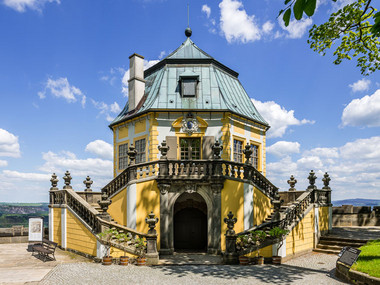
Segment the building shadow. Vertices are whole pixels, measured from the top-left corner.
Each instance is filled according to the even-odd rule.
[[[226,265],[208,265],[202,266],[191,265],[179,266],[157,266],[153,269],[159,270],[165,274],[177,277],[184,277],[190,274],[202,277],[211,277],[225,281],[228,280],[233,281],[241,278],[245,278],[245,282],[258,281],[264,284],[291,284],[313,274],[323,274],[332,279],[341,281],[334,276],[335,269],[332,270],[328,269],[313,269],[283,264],[279,266],[272,265],[254,266]]]

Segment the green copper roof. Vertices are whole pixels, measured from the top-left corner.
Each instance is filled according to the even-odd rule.
[[[128,106],[126,106],[110,125],[111,126],[132,117],[150,111],[157,110],[168,111],[191,110],[228,111],[253,120],[262,124],[268,125],[256,109],[237,77],[237,73],[231,70],[215,60],[196,46],[188,37],[187,40],[176,50],[155,66],[145,72],[145,95],[137,110],[128,112]],[[179,92],[180,76],[187,76],[191,75],[198,77],[197,98],[183,98]]]
[[[188,37],[184,43],[178,48],[165,58],[170,59],[204,59],[209,58],[207,59],[212,59],[212,57],[203,51],[198,47],[195,44],[192,40]]]

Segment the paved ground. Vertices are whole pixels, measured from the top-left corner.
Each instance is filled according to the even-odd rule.
[[[174,253],[173,255],[169,256],[164,256],[160,257],[159,264],[160,265],[211,265],[215,265],[222,264],[222,259],[221,255],[212,255],[204,253]]]
[[[0,244],[0,284],[12,284],[12,285],[29,283],[27,284],[37,284],[48,273],[56,266],[63,263],[82,262],[86,262],[87,259],[77,255],[57,249],[55,254],[57,261],[48,261],[44,262],[36,257],[32,256],[31,252],[27,252],[28,243],[21,243],[19,244]]]
[[[48,285],[52,284],[56,285],[63,284],[94,284],[94,279],[96,284],[177,284],[185,285],[192,284],[278,284],[347,284],[336,279],[334,275],[335,264],[337,257],[333,255],[328,255],[316,253],[311,253],[290,261],[280,266],[268,265],[259,266],[255,265],[250,266],[206,265],[158,266],[150,267],[139,267],[132,265],[124,267],[118,265],[104,266],[92,263],[64,264],[58,266],[48,274],[40,284]]]
[[[337,236],[345,238],[359,239],[368,240],[380,239],[380,227],[334,227],[329,235],[330,236]]]
[[[291,260],[280,266],[267,265],[261,266],[234,266],[218,265],[220,261],[220,256],[197,254],[180,254],[161,259],[161,265],[153,267],[139,267],[131,265],[126,267],[114,265],[108,267],[93,263],[86,259],[74,254],[57,249],[56,254],[57,261],[51,261],[43,262],[32,255],[27,250],[27,243],[20,244],[0,244],[0,284],[37,284],[43,279],[40,284],[107,284],[114,283],[123,284],[132,282],[136,284],[173,284],[179,282],[186,284],[311,284],[344,284],[336,279],[333,274],[337,257],[333,255],[328,255],[317,253],[313,253]],[[380,238],[380,227],[351,227],[349,228],[334,228],[332,234],[350,238],[375,239]],[[182,266],[173,266],[169,264],[179,264]]]

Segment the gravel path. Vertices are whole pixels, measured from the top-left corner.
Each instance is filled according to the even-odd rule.
[[[254,265],[250,266],[210,265],[157,266],[151,267],[139,267],[131,265],[124,267],[116,265],[106,266],[99,264],[89,263],[63,264],[58,266],[48,274],[40,284],[147,284],[151,285],[156,284],[176,284],[180,285],[193,284],[284,284],[346,284],[334,278],[334,270],[337,257],[333,255],[328,255],[315,253],[311,253],[292,260],[280,266],[268,265],[260,266]]]

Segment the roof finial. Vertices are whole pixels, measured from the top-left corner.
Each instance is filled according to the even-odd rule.
[[[192,31],[190,27],[189,26],[189,4],[187,4],[188,23],[186,24],[188,24],[186,30],[185,29],[185,34],[188,38],[189,37],[192,35]]]

